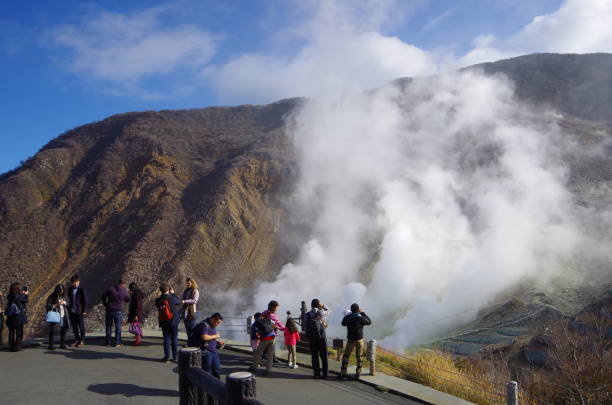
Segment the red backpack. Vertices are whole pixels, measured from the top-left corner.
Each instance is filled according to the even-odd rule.
[[[158,317],[160,322],[167,322],[172,320],[173,316],[171,308],[170,303],[167,299],[162,299],[164,300],[159,301],[158,308]]]

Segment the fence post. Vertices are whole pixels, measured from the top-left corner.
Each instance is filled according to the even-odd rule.
[[[243,400],[256,399],[256,383],[254,375],[248,372],[236,372],[229,374],[226,378],[226,393],[224,405],[240,405]]]
[[[249,335],[250,337],[251,331],[251,330],[253,322],[253,318],[254,317],[250,316],[246,318],[247,331],[246,329],[246,331]]]
[[[196,367],[201,368],[201,350],[198,348],[191,347],[189,348],[184,348],[179,351],[179,360],[178,364],[179,374],[179,383],[180,405],[194,405],[198,404],[199,390],[197,386],[191,383],[186,374],[191,367]]]
[[[507,391],[507,405],[518,405],[518,383],[515,381],[511,381],[506,384]]]
[[[370,375],[374,376],[375,374],[376,352],[376,344],[377,344],[376,340],[369,340],[367,344],[367,357],[369,361],[370,365]]]

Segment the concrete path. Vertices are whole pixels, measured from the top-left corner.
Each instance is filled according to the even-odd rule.
[[[87,346],[66,350],[48,351],[45,346],[32,347],[16,353],[0,351],[0,403],[9,403],[13,405],[38,405],[60,403],[65,405],[98,404],[142,404],[150,405],[178,403],[178,377],[175,363],[159,363],[163,353],[160,339],[154,337],[145,339],[143,346],[138,347],[124,346],[117,348],[101,346],[101,338],[90,339]],[[306,404],[364,405],[369,404],[413,404],[420,403],[389,393],[381,392],[373,387],[355,381],[315,380],[311,378],[312,370],[304,368],[290,369],[284,366],[274,367],[271,377],[257,376],[257,389],[258,399],[267,405]],[[222,353],[223,372],[244,371],[249,365],[250,355],[224,349]]]

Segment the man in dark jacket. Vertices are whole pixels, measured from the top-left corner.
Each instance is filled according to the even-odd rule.
[[[345,316],[342,321],[342,325],[347,327],[347,344],[342,358],[341,373],[338,377],[343,378],[347,376],[347,369],[350,356],[353,350],[355,351],[357,365],[356,372],[356,378],[360,377],[362,365],[362,358],[364,345],[363,334],[363,327],[371,324],[370,318],[362,311],[357,303],[353,303],[351,306],[351,313]]]
[[[114,322],[115,328],[115,341],[114,346],[118,347],[122,345],[121,336],[121,327],[124,315],[124,307],[125,303],[129,302],[130,298],[129,294],[125,286],[125,283],[121,278],[116,285],[109,287],[102,296],[102,302],[106,309],[105,319],[106,333],[106,345],[110,347],[112,338],[112,327]]]
[[[180,310],[182,307],[182,301],[176,295],[169,293],[170,287],[167,283],[162,283],[159,288],[161,293],[160,297],[155,300],[155,304],[158,310],[159,325],[162,330],[164,342],[164,356],[161,361],[168,362],[170,353],[172,353],[172,361],[177,361],[178,343],[178,326],[180,319]]]
[[[68,300],[69,320],[73,330],[75,340],[73,346],[78,347],[84,345],[85,335],[84,317],[86,313],[88,302],[87,294],[84,289],[80,285],[80,280],[78,275],[71,276],[71,286],[68,290]]]
[[[310,348],[313,371],[315,379],[321,378],[326,379],[328,375],[328,356],[326,334],[325,330],[326,326],[326,318],[330,313],[329,309],[316,298],[311,301],[311,311],[307,312],[305,316],[305,328]]]

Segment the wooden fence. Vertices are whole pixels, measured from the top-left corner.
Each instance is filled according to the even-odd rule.
[[[179,381],[180,405],[265,405],[256,400],[256,384],[255,377],[250,372],[237,372],[227,375],[225,383],[210,374],[202,369],[202,351],[198,348],[184,348],[179,351]]]

